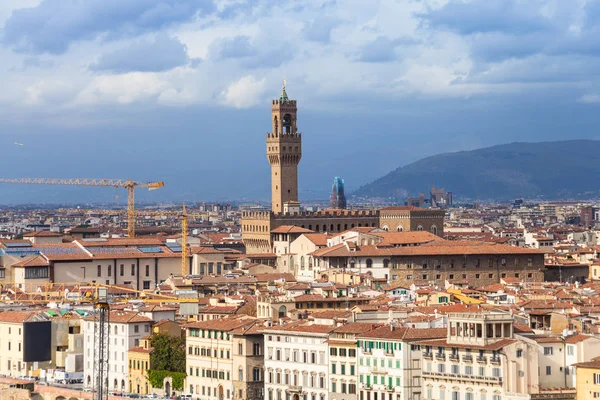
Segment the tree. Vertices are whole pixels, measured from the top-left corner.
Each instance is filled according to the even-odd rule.
[[[153,348],[151,355],[151,362],[152,370],[168,371],[175,372],[185,372],[186,359],[185,346],[185,341],[180,337],[176,337],[164,334],[153,334],[150,340],[151,345]]]

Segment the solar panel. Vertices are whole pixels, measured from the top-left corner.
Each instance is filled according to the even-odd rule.
[[[162,253],[162,249],[159,247],[138,247],[139,250],[144,253]]]
[[[169,249],[173,252],[182,252],[182,247],[180,246],[172,246],[174,247],[169,247]]]
[[[9,248],[18,247],[30,247],[33,245],[29,242],[11,242],[7,243],[4,243],[5,247]]]
[[[121,254],[131,253],[135,253],[139,250],[138,249],[134,247],[87,247],[85,248],[93,254],[112,254],[116,253]]]

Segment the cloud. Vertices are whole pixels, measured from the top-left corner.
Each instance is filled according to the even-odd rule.
[[[464,35],[476,33],[488,32],[530,33],[552,29],[552,25],[548,18],[542,14],[542,7],[546,2],[539,0],[516,1],[512,0],[472,0],[468,1],[458,0],[449,0],[443,7],[421,14],[422,18],[433,28],[445,28]]]
[[[600,95],[596,94],[587,94],[589,95],[584,95],[579,98],[579,102],[587,104],[591,104],[600,103]]]
[[[253,44],[250,37],[246,36],[238,36],[231,38],[218,39],[211,43],[209,50],[209,55],[216,60],[239,59],[243,67],[248,68],[272,68],[277,67],[292,59],[294,55],[293,53],[294,49],[291,45],[286,43],[258,45]]]
[[[304,36],[307,39],[311,41],[325,43],[329,43],[331,38],[331,34],[332,30],[338,23],[337,19],[329,17],[319,17],[306,23],[303,30]]]
[[[87,87],[82,90],[77,96],[75,100],[75,105],[86,105],[102,103],[109,103],[128,104],[156,99],[163,92],[171,89],[170,84],[154,73],[130,72],[130,73],[118,75],[106,75],[94,77]]]
[[[247,108],[256,105],[259,101],[266,88],[266,82],[265,78],[258,80],[252,74],[241,78],[237,81],[230,84],[222,94],[223,102],[226,105],[238,108]]]
[[[209,53],[213,58],[220,59],[224,59],[248,57],[256,53],[250,42],[250,37],[246,36],[235,36],[237,37],[217,39],[210,45]]]
[[[170,37],[164,34],[158,34],[152,38],[135,41],[130,43],[124,47],[102,55],[98,61],[89,68],[95,71],[107,71],[121,73],[136,71],[145,72],[154,72],[165,71],[180,66],[186,65],[189,60],[186,47],[178,39]]]
[[[388,37],[381,36],[363,46],[358,57],[359,61],[376,63],[381,62],[387,62],[395,60],[397,56],[395,52],[396,44]]]
[[[159,0],[43,0],[35,7],[14,10],[6,22],[3,34],[3,42],[12,47],[15,51],[27,53],[43,53],[64,54],[72,43],[81,40],[92,40],[100,37],[111,39],[135,36],[143,33],[161,29],[173,24],[191,20],[198,12],[207,13],[215,8],[210,0],[179,0],[171,2]]]

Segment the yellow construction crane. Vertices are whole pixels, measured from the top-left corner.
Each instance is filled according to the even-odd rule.
[[[97,179],[75,178],[64,179],[44,178],[0,178],[0,183],[27,184],[69,185],[76,186],[99,186],[121,188],[127,189],[128,195],[128,206],[127,210],[128,222],[128,237],[135,237],[135,201],[134,192],[135,188],[147,188],[150,190],[154,190],[164,186],[164,182],[159,181],[155,182],[140,183],[132,180],[114,179]]]
[[[140,213],[140,215],[161,216],[175,216],[181,220],[182,233],[181,244],[182,251],[181,266],[182,277],[188,276],[188,255],[189,250],[187,245],[188,227],[188,218],[196,218],[205,217],[207,214],[193,214],[187,213],[186,207],[184,203],[181,212],[175,211],[144,211]]]

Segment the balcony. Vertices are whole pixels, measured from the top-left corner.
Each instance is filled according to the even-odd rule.
[[[423,352],[423,358],[426,359],[431,359],[429,360],[433,359],[433,353],[429,352],[425,352],[424,354]]]
[[[459,360],[459,355],[457,354],[450,354],[449,356],[449,360],[452,361],[458,362]]]
[[[292,385],[288,386],[288,392],[293,393],[301,393],[302,391],[302,387],[297,385]]]
[[[471,355],[463,355],[462,360],[464,361],[462,362],[467,362],[472,363],[473,361],[473,356]]]
[[[441,372],[431,372],[423,371],[422,374],[423,377],[428,377],[436,379],[441,379],[455,381],[464,381],[485,383],[500,384],[502,383],[502,378],[500,377],[481,376],[460,374]]]
[[[490,362],[495,365],[500,365],[501,362],[500,357],[492,357],[491,359],[490,357]]]
[[[446,359],[446,357],[444,353],[437,353],[435,356],[436,360],[440,360],[445,361]]]
[[[487,362],[487,357],[483,356],[478,356],[477,358],[477,362],[481,364],[486,364]]]
[[[388,386],[390,385],[386,386],[386,391],[390,392],[394,392],[395,391],[395,387],[393,386]]]
[[[388,371],[383,367],[372,366],[369,370],[372,374],[378,374],[387,375]]]

